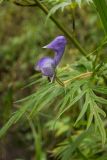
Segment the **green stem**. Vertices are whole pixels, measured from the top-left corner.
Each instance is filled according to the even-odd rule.
[[[92,73],[91,79],[94,79],[94,77],[96,74],[100,69],[103,65],[103,62],[101,62],[98,67],[95,68],[93,74]]]
[[[71,35],[71,33],[66,30],[64,26],[63,26],[52,16],[50,16],[50,18],[57,26],[69,39],[71,42],[72,40],[72,43],[77,47],[75,48],[79,48],[78,49],[81,53],[83,55],[88,59],[90,58],[85,56],[87,56],[87,51],[84,50],[84,48],[82,48],[80,43]],[[38,0],[34,0],[40,9],[41,9],[47,16],[49,12],[45,5]]]
[[[72,14],[72,25],[74,36],[75,34],[75,13],[74,9],[71,8]]]
[[[93,66],[94,70],[96,66],[101,57],[101,52],[100,51],[106,43],[107,37],[106,37],[102,40],[101,41],[98,47],[93,53],[97,52],[96,53],[96,56],[94,61],[93,64]]]
[[[14,4],[22,7],[34,7],[38,5],[36,4],[22,4],[18,2],[13,2]]]
[[[101,19],[101,21],[103,25],[104,30],[107,36],[107,5],[106,0],[93,0],[94,3],[97,11]]]
[[[100,52],[95,51],[97,52],[95,59],[93,63],[93,68],[95,71],[95,68],[97,64],[99,57]]]

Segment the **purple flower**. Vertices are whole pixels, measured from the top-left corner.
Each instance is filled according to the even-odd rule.
[[[51,81],[53,81],[55,77],[55,70],[61,59],[63,55],[65,48],[65,47],[67,43],[66,38],[63,36],[59,36],[55,38],[52,42],[42,48],[48,48],[54,51],[55,53],[55,54],[54,58],[46,57],[41,58],[37,63],[35,66],[35,70],[40,71],[43,75],[48,77]]]

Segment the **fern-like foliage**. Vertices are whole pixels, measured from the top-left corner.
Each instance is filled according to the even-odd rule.
[[[78,61],[78,65],[69,66],[69,65],[63,68],[58,70],[58,75],[63,81],[65,85],[65,87],[63,87],[56,83],[51,84],[41,78],[37,78],[37,75],[33,78],[37,80],[33,80],[29,86],[40,84],[41,87],[37,88],[37,91],[31,95],[27,97],[16,102],[22,104],[22,107],[14,113],[7,123],[6,123],[0,131],[0,137],[2,137],[7,131],[11,126],[23,118],[28,117],[32,119],[37,116],[42,112],[40,111],[46,110],[59,98],[60,100],[55,104],[54,109],[56,108],[57,112],[54,125],[56,124],[59,118],[61,118],[65,112],[69,110],[78,102],[82,99],[84,99],[82,108],[80,113],[78,113],[78,117],[75,123],[75,125],[79,123],[86,113],[88,116],[87,129],[90,128],[91,124],[95,124],[96,131],[100,131],[99,132],[102,138],[102,143],[104,144],[106,140],[106,135],[104,127],[104,123],[103,121],[106,115],[101,106],[103,105],[107,105],[107,100],[97,95],[102,94],[107,94],[107,88],[103,86],[103,87],[98,85],[98,79],[97,75],[100,74],[100,70],[98,71],[94,77],[93,78],[92,66],[91,62],[86,61],[83,66],[80,67],[80,63]],[[84,67],[84,71],[83,73],[83,69]],[[93,80],[94,78],[94,82],[93,84]]]
[[[50,0],[46,0],[44,1],[52,5],[52,8],[51,8],[47,17],[48,18],[58,10],[61,9],[62,11],[66,8],[64,7],[71,7],[71,9],[74,9],[77,5],[80,6],[81,6],[82,2],[81,0],[74,0],[76,1],[72,0],[56,0],[54,1]],[[93,1],[91,0],[87,0],[88,3]]]

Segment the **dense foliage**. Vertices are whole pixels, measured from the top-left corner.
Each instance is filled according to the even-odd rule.
[[[15,159],[27,159],[46,160],[50,159],[73,160],[106,160],[107,155],[106,151],[107,147],[106,126],[107,121],[106,116],[107,111],[106,107],[107,103],[107,57],[106,53],[107,35],[107,5],[105,0],[88,0],[84,1],[78,0],[46,0],[42,1],[38,0],[5,0],[1,0],[0,13],[0,19],[1,23],[0,28],[1,32],[0,37],[0,56],[2,60],[0,66],[1,78],[0,87],[2,95],[0,105],[1,103],[1,123],[0,137],[1,139],[1,158],[10,160]],[[42,49],[42,46],[50,42],[56,35],[63,35],[68,39],[68,43],[62,63],[62,64],[57,70],[57,77],[63,82],[64,86],[62,86],[56,82],[54,83],[50,83],[38,73],[34,71],[34,65],[37,60],[47,54],[51,56],[50,52]],[[10,150],[14,150],[14,154],[10,154]]]

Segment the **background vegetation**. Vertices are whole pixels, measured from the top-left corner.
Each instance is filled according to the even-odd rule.
[[[92,1],[88,0],[84,1],[76,0],[73,1],[69,0],[46,0],[42,1],[38,0],[3,0],[0,5],[0,63],[0,99],[0,124],[1,128],[0,133],[0,160],[53,160],[57,159],[66,160],[106,160],[107,154],[107,142],[106,138],[107,124],[106,115],[107,111],[106,107],[107,103],[107,50],[106,46],[107,40],[106,33],[107,35],[107,6],[106,1],[94,0]],[[56,83],[51,84],[38,73],[34,70],[34,66],[38,59],[46,55],[52,56],[54,54],[47,50],[45,50],[41,47],[47,44],[58,35],[65,35],[68,41],[65,53],[60,65],[57,71],[57,75],[65,85],[65,88]]]

